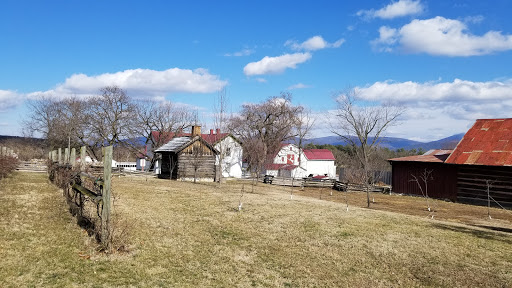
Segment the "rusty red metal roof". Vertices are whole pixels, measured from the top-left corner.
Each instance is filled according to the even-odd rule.
[[[331,151],[327,149],[305,149],[303,151],[308,160],[335,160],[335,158]]]
[[[435,150],[430,150],[425,153],[421,155],[408,156],[404,157],[389,159],[388,160],[388,161],[397,162],[421,162],[440,163],[444,163],[445,161],[453,151],[454,150],[441,150],[437,149]]]
[[[478,119],[461,140],[454,151],[446,161],[446,163],[453,164],[479,165],[496,166],[512,166],[512,118],[506,118],[504,119]]]

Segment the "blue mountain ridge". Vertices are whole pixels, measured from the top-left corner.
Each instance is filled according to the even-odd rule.
[[[407,150],[416,149],[422,149],[426,151],[433,149],[454,149],[464,135],[464,133],[460,133],[439,140],[428,142],[421,142],[402,138],[388,137],[382,137],[381,139],[380,146],[389,149],[394,150],[402,148]],[[310,143],[318,145],[323,145],[327,144],[336,145],[346,145],[349,143],[347,141],[338,136],[327,136],[325,137],[313,138],[303,141],[307,144]],[[369,139],[372,140],[373,138]]]

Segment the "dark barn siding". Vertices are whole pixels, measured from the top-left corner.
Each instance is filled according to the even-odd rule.
[[[452,201],[457,201],[457,167],[453,165],[448,165],[441,163],[417,162],[403,161],[405,162],[395,161],[392,164],[392,192],[397,193],[423,196],[416,182],[409,180],[413,179],[412,174],[419,178],[420,173],[425,169],[429,170],[433,170],[432,174],[433,180],[428,181],[428,193],[429,197],[440,199],[448,199]],[[420,178],[423,189],[425,188]]]
[[[512,208],[512,167],[504,166],[489,166],[467,165],[459,165],[458,170],[458,193],[457,202],[480,205],[488,205],[487,188],[486,180],[489,180],[491,185],[489,192],[490,196],[499,203],[502,207]],[[497,203],[491,200],[491,206],[500,207]]]

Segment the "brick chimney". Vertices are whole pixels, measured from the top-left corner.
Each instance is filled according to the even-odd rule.
[[[215,134],[212,132],[215,130],[211,129],[210,130],[210,135],[211,135]]]
[[[220,135],[220,130],[218,127],[216,130],[216,134],[219,135]]]
[[[192,126],[192,130],[191,137],[200,136],[201,136],[201,126]]]

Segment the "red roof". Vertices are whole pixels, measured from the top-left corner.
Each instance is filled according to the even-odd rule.
[[[327,149],[307,149],[303,151],[308,160],[335,160],[335,158],[331,151]]]
[[[229,135],[229,133],[223,133],[215,134],[211,132],[210,134],[201,134],[201,137],[207,142],[211,145],[215,144],[215,143]],[[164,142],[169,142],[172,138],[176,137],[187,136],[191,136],[191,133],[175,133],[171,132],[171,133],[166,134]],[[158,141],[161,135],[161,133],[157,131],[152,131],[151,133],[152,137]]]
[[[512,166],[512,118],[506,119],[478,119],[469,131],[465,135],[449,158],[446,161],[446,163],[455,164],[478,165],[499,166]]]
[[[453,151],[454,150],[429,150],[429,151],[422,155],[418,155],[402,157],[398,158],[388,159],[388,161],[399,162],[422,162],[441,163],[445,162],[445,161]]]

